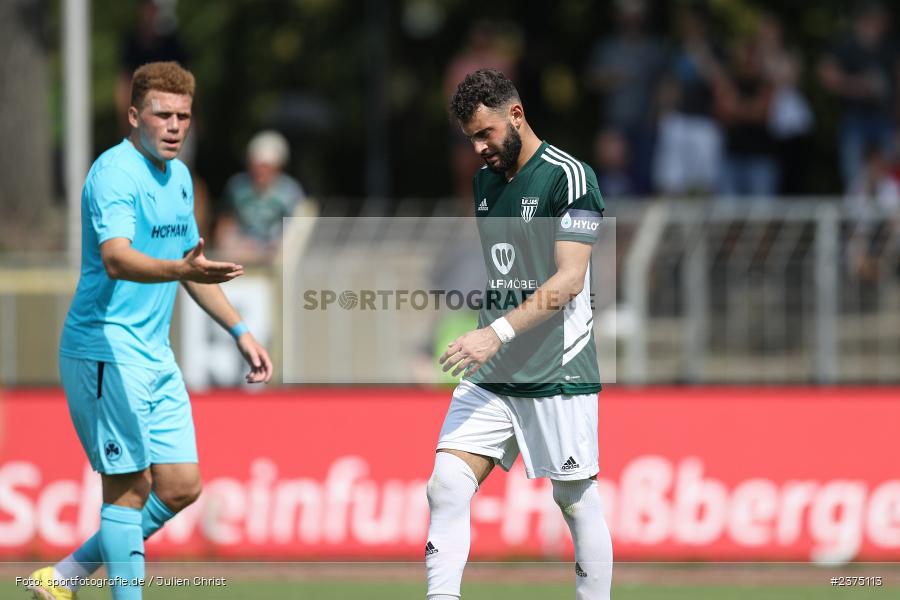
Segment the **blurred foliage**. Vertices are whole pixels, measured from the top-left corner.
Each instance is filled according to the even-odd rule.
[[[448,166],[450,130],[443,81],[447,65],[464,44],[473,21],[487,19],[516,24],[521,47],[518,82],[531,124],[540,136],[588,160],[601,100],[586,91],[582,76],[592,44],[613,29],[615,3],[606,1],[566,0],[554,3],[514,0],[480,3],[464,0],[231,0],[224,2],[182,0],[176,6],[179,34],[191,54],[190,67],[197,76],[195,135],[199,135],[195,170],[206,179],[214,196],[218,196],[227,177],[243,167],[244,146],[253,133],[263,127],[277,127],[291,140],[293,155],[289,169],[313,194],[320,197],[363,196],[367,121],[372,118],[366,93],[372,28],[366,24],[373,5],[386,9],[388,77],[384,84],[390,113],[388,128],[393,197],[442,197],[452,190]],[[802,54],[806,66],[804,89],[816,109],[816,173],[809,180],[809,193],[837,192],[835,142],[836,103],[816,86],[814,67],[823,47],[845,22],[848,4],[842,0],[757,0],[709,0],[716,38],[728,42],[749,31],[761,9],[777,14],[785,24],[789,43]],[[114,89],[120,70],[122,41],[134,25],[138,7],[135,1],[96,0],[92,2],[92,64],[95,149],[98,153],[116,142],[123,133],[115,112]],[[650,0],[653,29],[661,35],[671,34],[675,2]],[[54,91],[55,131],[59,131],[59,93]],[[51,60],[58,76],[61,65],[57,51]],[[51,22],[59,23],[59,6],[54,7]]]

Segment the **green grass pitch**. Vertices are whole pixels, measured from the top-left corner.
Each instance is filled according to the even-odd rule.
[[[421,563],[266,563],[212,562],[152,563],[148,564],[147,574],[155,583],[144,587],[145,600],[423,600],[425,596],[424,567]],[[832,568],[790,563],[747,565],[719,563],[623,563],[614,572],[613,600],[856,600],[900,598],[900,563],[860,564]],[[568,563],[476,563],[469,564],[462,588],[463,600],[568,600],[574,598],[574,577]],[[0,563],[0,600],[30,599],[30,593],[14,581],[43,565],[34,563]],[[883,587],[839,587],[830,585],[830,577],[835,576],[881,576]],[[79,592],[78,600],[110,600],[110,589],[86,587]],[[226,586],[198,586],[191,580],[196,576],[225,579]],[[180,579],[188,585],[172,586],[173,579]],[[105,577],[102,570],[93,577]]]

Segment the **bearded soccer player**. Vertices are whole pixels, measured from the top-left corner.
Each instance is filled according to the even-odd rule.
[[[32,573],[28,586],[36,599],[74,599],[80,581],[105,562],[114,600],[140,599],[142,588],[134,583],[144,578],[144,541],[200,495],[201,484],[190,402],[168,339],[177,283],[181,283],[194,301],[231,334],[250,369],[246,379],[252,383],[270,381],[273,367],[266,351],[255,339],[218,286],[243,274],[243,267],[235,263],[210,261],[204,255],[193,212],[192,180],[186,165],[176,159],[190,126],[195,83],[193,75],[172,61],[146,64],[134,72],[128,118],[132,129],[129,136],[96,159],[87,176],[82,193],[82,262],[80,278],[63,330],[59,357],[61,377],[76,432],[93,469],[101,474],[103,499],[99,531],[63,561]]]
[[[451,111],[486,165],[473,178],[475,213],[489,279],[478,328],[457,338],[440,358],[444,370],[466,374],[453,393],[437,446],[434,470],[427,486],[430,519],[426,549],[428,600],[457,600],[470,545],[470,500],[496,464],[507,470],[521,453],[528,478],[549,477],[555,498],[569,527],[575,548],[576,597],[581,600],[609,599],[612,573],[612,546],[596,482],[598,470],[598,394],[600,387],[589,294],[589,263],[602,218],[603,204],[594,173],[587,165],[537,137],[526,120],[522,103],[514,85],[498,70],[479,70],[466,76],[451,99]],[[514,293],[521,292],[517,302],[500,301]]]

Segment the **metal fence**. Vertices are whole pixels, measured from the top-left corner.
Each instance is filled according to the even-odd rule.
[[[603,339],[614,338],[618,351],[618,382],[633,384],[675,382],[776,382],[823,383],[900,381],[900,238],[896,222],[884,217],[861,219],[833,198],[776,201],[750,200],[739,203],[692,201],[619,202],[611,205],[607,214],[616,216],[616,240],[615,253],[617,302],[599,307],[594,332]],[[349,274],[327,268],[333,257],[350,252],[377,254],[386,266],[381,272],[365,274],[369,280],[397,284],[396,276],[421,281],[436,258],[458,234],[440,224],[453,213],[451,202],[431,206],[409,200],[396,208],[397,223],[391,228],[367,228],[348,217],[339,222],[332,202],[320,221],[304,219],[304,231],[287,230],[283,268],[266,269],[273,290],[272,329],[279,334],[271,342],[281,344],[281,332],[302,325],[283,321],[280,290],[306,268],[305,278],[346,279]],[[0,256],[0,376],[6,385],[57,384],[55,346],[77,276],[65,268],[17,267]],[[362,336],[380,336],[385,352],[397,352],[426,338],[428,323],[421,321],[387,324],[380,330],[352,332]],[[295,352],[285,345],[285,360],[294,361],[301,382],[304,364],[336,358],[326,335],[330,322],[314,319],[302,324],[303,334],[316,340],[316,352]],[[377,357],[360,356],[351,361],[361,378],[384,374]],[[178,337],[182,328],[173,327],[173,347],[186,346]]]
[[[862,221],[834,199],[810,199],[801,201],[728,203],[657,202],[629,215],[626,209],[619,218],[619,239],[629,238],[621,272],[623,280],[619,319],[623,345],[622,380],[630,382],[895,382],[900,380],[900,290],[897,225],[886,218]],[[633,227],[633,238],[623,232]]]

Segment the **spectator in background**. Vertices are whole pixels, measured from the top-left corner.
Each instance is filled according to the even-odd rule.
[[[863,165],[855,180],[851,184],[845,199],[845,207],[853,222],[848,248],[848,259],[852,272],[864,282],[870,284],[877,283],[881,276],[880,258],[893,255],[900,232],[900,186],[890,173],[889,163],[880,144],[872,144],[867,149]]]
[[[293,215],[296,208],[306,197],[298,181],[281,171],[289,158],[289,147],[285,138],[278,132],[267,130],[259,133],[252,138],[247,147],[247,172],[236,174],[227,181],[224,193],[226,206],[225,213],[216,224],[216,246],[242,263],[267,263],[272,261],[279,250],[282,234],[282,219]]]
[[[716,113],[724,127],[725,147],[725,157],[720,190],[725,197],[744,196],[770,197],[777,191],[778,169],[774,141],[769,132],[768,122],[773,96],[774,86],[767,76],[759,46],[755,38],[747,38],[738,43],[735,49],[730,73],[722,72],[715,80]]]
[[[842,102],[842,115],[839,138],[841,169],[846,190],[857,180],[864,158],[864,149],[871,144],[878,144],[885,155],[891,156],[896,126],[895,116],[898,109],[898,83],[900,79],[900,62],[895,44],[888,38],[889,14],[880,2],[867,1],[858,6],[850,31],[835,41],[822,59],[819,68],[819,77],[825,89],[835,95]]]
[[[591,54],[586,75],[588,85],[603,96],[603,110],[601,116],[602,138],[610,142],[610,127],[624,137],[622,149],[630,154],[626,159],[629,165],[629,193],[646,194],[651,192],[651,170],[655,129],[655,97],[666,62],[664,45],[658,38],[647,31],[647,6],[645,0],[617,0],[617,30],[612,36],[597,41]],[[602,187],[604,195],[608,194],[608,188]]]
[[[799,89],[799,83],[802,66],[800,58],[797,53],[787,48],[784,43],[782,22],[773,14],[763,14],[760,19],[757,34],[757,39],[767,77],[773,88],[768,117],[768,129],[776,144],[780,185],[779,194],[798,194],[806,191],[804,178],[808,163],[810,137],[814,123],[814,117],[809,103]]]
[[[666,194],[679,195],[694,193],[706,194],[714,190],[719,180],[722,148],[722,134],[714,115],[713,82],[721,76],[720,54],[709,36],[709,16],[702,4],[681,5],[677,21],[677,41],[667,73],[661,84],[659,95],[660,113],[654,161],[654,181],[658,190]]]
[[[604,199],[615,199],[637,195],[638,191],[630,174],[628,144],[626,138],[615,129],[609,128],[600,132],[595,139],[594,146],[594,160],[599,187],[602,191]]]

